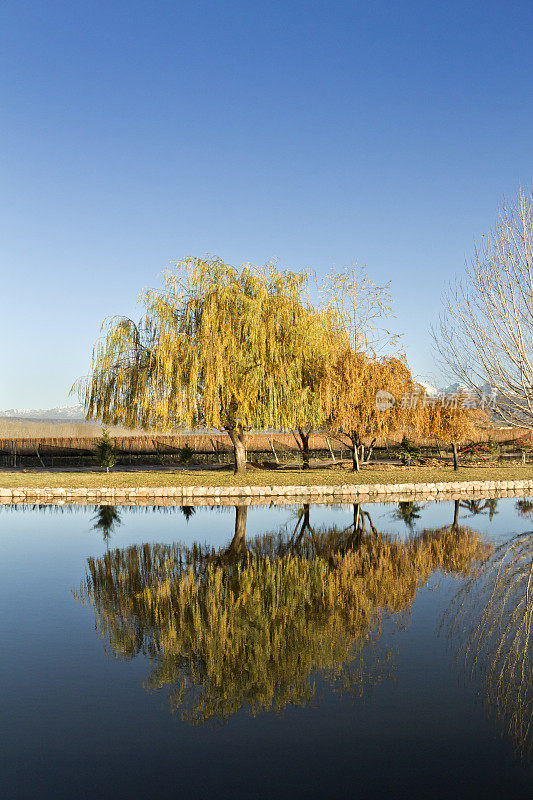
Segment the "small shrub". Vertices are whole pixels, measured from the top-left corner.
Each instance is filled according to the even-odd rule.
[[[500,454],[501,448],[499,444],[489,432],[487,447],[489,452],[489,459],[493,461],[497,460]]]
[[[189,445],[185,445],[180,451],[178,458],[180,463],[185,464],[190,462],[195,452]]]
[[[98,462],[101,467],[105,467],[106,472],[116,464],[116,457],[115,448],[113,443],[106,428],[103,428],[101,437],[96,441],[96,454]]]
[[[408,466],[412,461],[417,459],[420,454],[420,450],[414,444],[411,440],[404,436],[403,440],[402,440],[398,454],[400,459],[404,465]]]

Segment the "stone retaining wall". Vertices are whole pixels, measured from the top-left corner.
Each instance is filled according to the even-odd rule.
[[[334,502],[375,502],[422,499],[455,499],[465,497],[527,497],[533,495],[533,480],[517,480],[513,481],[482,481],[427,483],[312,486],[262,486],[216,487],[181,486],[125,488],[102,487],[98,488],[0,488],[0,504],[7,505],[22,503],[37,504],[59,503],[66,504],[207,505],[226,504],[289,504],[297,502],[329,503]]]

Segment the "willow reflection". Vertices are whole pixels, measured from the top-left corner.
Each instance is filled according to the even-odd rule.
[[[384,613],[399,614],[409,608],[417,589],[436,569],[467,574],[475,560],[485,557],[485,548],[477,534],[464,528],[427,531],[404,542],[363,530],[361,520],[367,519],[360,509],[354,511],[354,522],[348,529],[314,529],[309,520],[309,508],[304,508],[293,533],[270,533],[246,542],[246,506],[236,507],[235,533],[229,546],[217,552],[210,547],[148,544],[108,552],[99,559],[91,559],[78,598],[94,607],[96,628],[115,656],[128,659],[142,652],[150,661],[149,690],[169,686],[171,707],[194,724],[210,719],[224,720],[243,707],[254,715],[267,710],[280,711],[289,705],[310,703],[317,698],[317,674],[321,674],[336,690],[362,693],[391,674],[390,653],[379,651],[380,622]]]
[[[482,681],[488,709],[511,736],[519,753],[525,757],[533,756],[533,683],[531,630],[533,618],[533,532],[526,532],[513,537],[499,546],[493,554],[465,584],[458,593],[448,611],[449,633],[458,644],[458,653],[470,673],[479,675]]]

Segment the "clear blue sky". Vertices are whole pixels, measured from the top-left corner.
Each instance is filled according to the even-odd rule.
[[[236,265],[276,258],[282,268],[326,270],[332,265],[365,264],[376,281],[391,281],[396,318],[412,368],[420,376],[435,376],[428,326],[437,318],[443,283],[462,271],[475,239],[493,224],[499,203],[533,181],[533,2],[527,1],[311,2],[198,2],[115,0],[3,0],[0,6],[1,50],[2,215],[1,220],[0,407],[46,407],[67,403],[71,381],[86,372],[102,318],[118,312],[137,316],[135,301],[142,287],[158,285],[165,264],[184,255],[213,253]]]

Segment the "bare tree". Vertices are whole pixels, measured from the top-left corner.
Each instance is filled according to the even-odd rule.
[[[521,190],[513,204],[502,208],[494,230],[483,241],[482,245],[475,249],[473,261],[467,269],[465,279],[450,287],[445,296],[445,311],[441,317],[439,329],[433,333],[437,347],[444,362],[461,384],[481,395],[485,393],[487,384],[495,390],[495,408],[507,424],[514,426],[533,425],[533,194]]]

